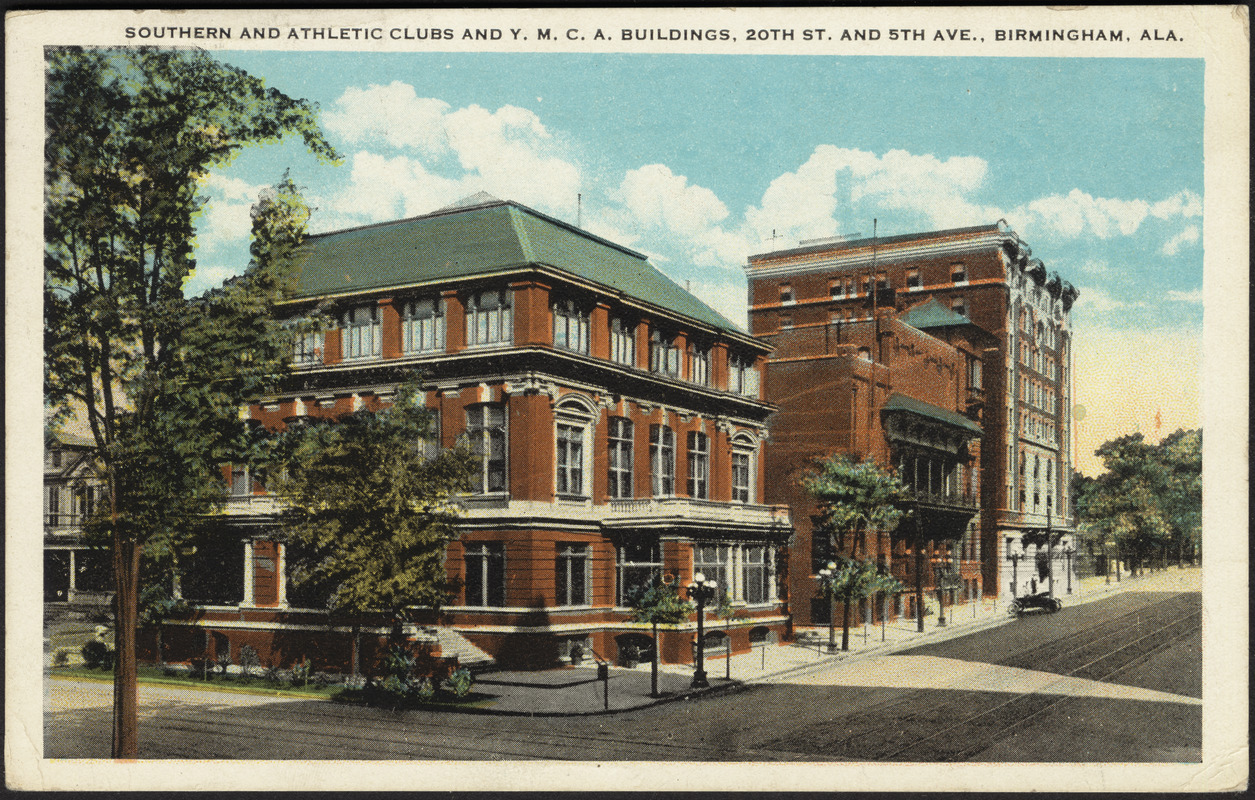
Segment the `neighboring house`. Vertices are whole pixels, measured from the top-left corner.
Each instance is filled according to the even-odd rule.
[[[44,600],[51,603],[102,604],[109,602],[111,587],[110,566],[107,550],[89,547],[83,540],[82,525],[100,504],[107,501],[105,486],[93,459],[94,441],[59,432],[50,438],[44,452]]]
[[[767,397],[781,407],[772,427],[773,446],[767,484],[775,491],[789,492],[801,451],[790,456],[786,437],[824,436],[823,443],[809,442],[811,450],[838,450],[893,465],[907,482],[923,492],[917,458],[930,453],[947,486],[979,486],[979,516],[957,537],[959,521],[975,512],[970,497],[938,504],[942,549],[957,553],[969,593],[1009,596],[1047,587],[1052,574],[1057,585],[1065,576],[1075,531],[1069,487],[1072,473],[1071,426],[1071,307],[1079,292],[1045,268],[1013,231],[1000,224],[879,238],[827,240],[749,257],[751,331],[777,347],[769,367]],[[847,414],[864,411],[842,423],[836,409],[827,409],[830,419],[806,414],[806,374],[827,370]],[[802,547],[809,547],[806,515],[791,501]],[[793,575],[795,593],[812,578]],[[801,616],[807,609],[795,596],[792,612]],[[924,435],[902,435],[911,423]],[[870,402],[866,394],[873,374],[876,388]],[[935,495],[935,477],[926,492]]]
[[[445,567],[459,590],[438,621],[504,664],[541,668],[590,651],[610,660],[649,646],[649,627],[631,622],[628,603],[633,593],[666,575],[685,586],[698,571],[727,591],[740,616],[728,627],[734,652],[785,632],[787,623],[777,554],[792,534],[787,508],[765,505],[763,448],[772,405],[762,398],[761,375],[770,346],[740,330],[651,266],[645,256],[516,203],[481,194],[424,216],[309,237],[302,254],[297,298],[284,309],[295,319],[314,307],[331,308],[339,326],[298,343],[296,371],[285,389],[248,407],[247,416],[273,429],[299,418],[335,416],[389,401],[399,381],[420,371],[443,448],[467,438],[480,466]],[[316,638],[316,617],[285,577],[286,543],[272,524],[275,502],[243,465],[226,471],[232,487],[218,552],[201,551],[183,594],[198,606],[198,622],[233,652],[248,641],[268,660],[305,649],[291,634]],[[663,635],[659,650],[666,661],[689,661],[696,621]],[[344,662],[344,649],[322,656],[327,663]],[[273,643],[277,630],[290,639],[282,648]]]

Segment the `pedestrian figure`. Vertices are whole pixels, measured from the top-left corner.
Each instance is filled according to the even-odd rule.
[[[1030,590],[1031,588],[1030,594],[1037,594],[1037,579],[1033,577],[1030,581]]]

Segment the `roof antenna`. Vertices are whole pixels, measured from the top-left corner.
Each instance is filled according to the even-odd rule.
[[[582,193],[577,193],[577,228],[582,228]]]

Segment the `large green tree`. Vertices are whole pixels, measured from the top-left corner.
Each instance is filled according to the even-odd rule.
[[[829,600],[840,599],[843,604],[843,649],[848,649],[850,603],[891,585],[880,579],[876,564],[866,560],[868,533],[892,531],[902,516],[911,494],[896,476],[870,459],[859,462],[839,453],[819,460],[802,478],[802,485],[816,501],[817,513],[814,519],[814,535],[828,538],[830,558],[827,578],[821,574],[821,591]],[[844,555],[848,541],[851,558]],[[830,624],[830,647],[834,646]]]
[[[239,404],[281,372],[289,354],[266,310],[284,285],[282,257],[303,233],[304,219],[289,183],[269,199],[295,213],[291,227],[264,210],[254,222],[258,244],[248,275],[213,296],[191,302],[182,290],[194,270],[196,224],[207,203],[199,191],[212,169],[226,165],[242,148],[297,135],[318,157],[333,161],[337,155],[318,130],[315,106],[267,87],[262,80],[191,49],[50,50],[47,57],[45,119],[45,394],[54,425],[76,416],[90,428],[107,486],[107,507],[99,523],[110,542],[115,585],[116,643],[113,756],[137,756],[135,634],[141,554],[172,553],[179,534],[220,497],[213,478],[215,460],[228,449]]]
[[[1148,444],[1140,433],[1119,437],[1103,444],[1095,452],[1103,461],[1106,471],[1081,485],[1081,492],[1077,499],[1078,512],[1087,528],[1104,541],[1110,541],[1139,570],[1150,556],[1165,553],[1171,546],[1182,559],[1186,551],[1196,552],[1201,522],[1201,430],[1180,430],[1168,435],[1158,445]]]
[[[904,588],[900,582],[880,569],[876,563],[870,560],[838,556],[819,571],[818,578],[821,594],[831,602],[841,601],[843,608],[841,650],[848,651],[851,607],[860,601],[882,592],[887,596]],[[835,650],[834,629],[830,623],[829,630],[829,651]]]
[[[416,379],[401,384],[387,408],[364,409],[338,418],[289,427],[281,436],[277,460],[271,467],[271,488],[284,499],[281,522],[292,546],[290,560],[296,590],[318,595],[314,603],[357,620],[364,614],[379,612],[388,614],[396,630],[407,621],[415,607],[440,607],[447,601],[450,588],[444,565],[447,545],[457,536],[456,524],[461,512],[459,496],[470,490],[474,464],[467,448],[439,449],[432,412],[423,405],[421,387]]]

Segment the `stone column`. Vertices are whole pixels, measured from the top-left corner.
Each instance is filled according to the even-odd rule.
[[[252,538],[244,541],[244,590],[241,606],[255,606],[254,597],[254,551]]]

